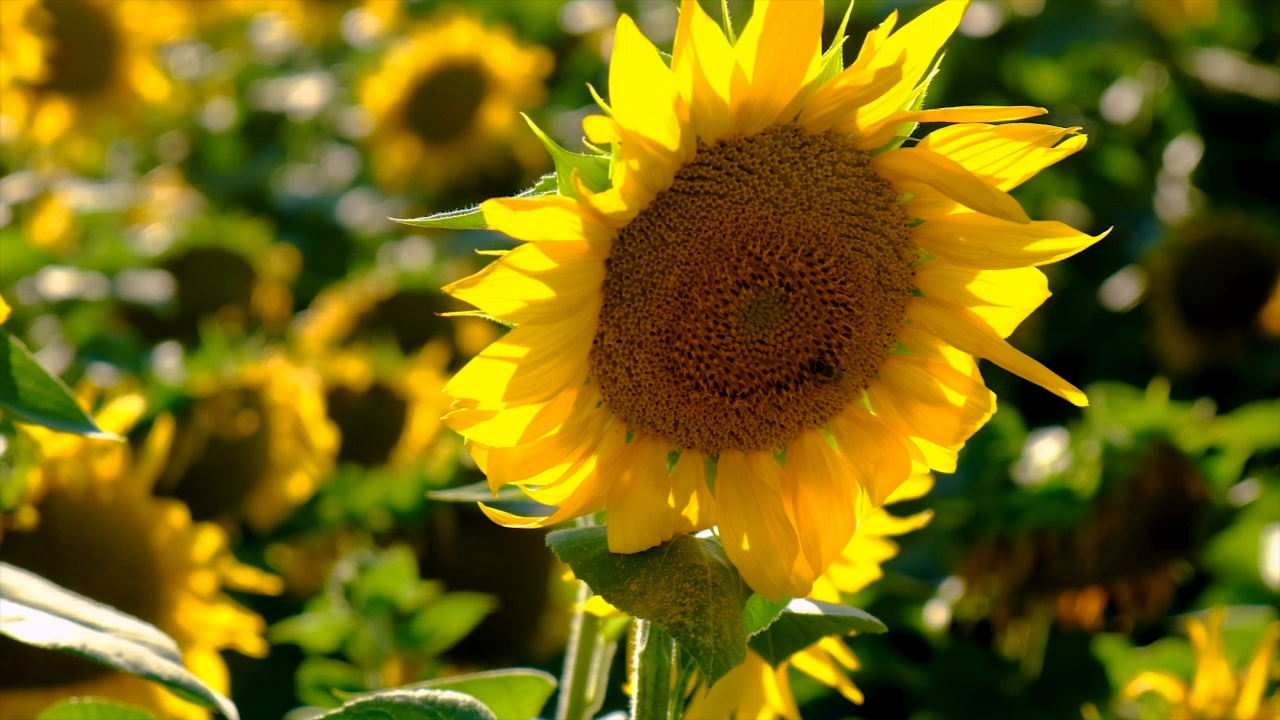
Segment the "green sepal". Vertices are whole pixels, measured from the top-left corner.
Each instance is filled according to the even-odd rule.
[[[467,485],[439,490],[427,491],[427,497],[433,500],[449,502],[463,502],[467,503],[478,502],[490,503],[495,502],[526,502],[530,498],[517,487],[509,485],[501,487],[496,493],[491,491],[487,481],[482,480]]]
[[[743,610],[750,592],[716,540],[680,534],[652,549],[632,554],[609,553],[606,527],[583,527],[548,533],[547,544],[592,590],[621,611],[653,623],[670,634],[695,661],[709,686],[745,660],[747,631]]]
[[[561,147],[541,130],[525,113],[521,115],[552,157],[556,168],[555,176],[557,188],[560,195],[576,198],[577,194],[571,179],[576,170],[583,185],[594,192],[601,192],[609,188],[610,157],[601,155],[589,155],[570,152]]]
[[[843,46],[847,39],[846,31],[853,7],[853,0],[850,0],[845,13],[830,46],[823,54],[821,60],[821,66],[816,85],[819,87],[833,79],[844,70]]]
[[[461,230],[481,230],[489,228],[480,205],[472,207],[443,212],[416,218],[390,218],[395,222],[412,226],[436,229]],[[532,186],[514,196],[518,198],[534,197],[556,192],[558,187],[556,173],[545,174]]]
[[[864,611],[847,606],[805,599],[795,599],[790,602],[769,628],[750,638],[749,643],[751,649],[776,668],[791,656],[824,637],[834,635],[844,636],[853,633],[882,633],[887,629],[881,621]]]
[[[118,436],[102,431],[80,406],[72,392],[64,382],[44,368],[20,340],[0,328],[0,409],[13,414],[17,421],[38,425],[54,430],[97,438],[119,440]]]
[[[360,696],[346,702],[336,709],[314,716],[313,720],[434,720],[497,720],[496,716],[477,699],[458,692],[430,689],[393,689]]]

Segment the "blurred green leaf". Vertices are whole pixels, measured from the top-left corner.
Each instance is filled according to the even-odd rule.
[[[834,635],[844,636],[854,632],[869,633],[883,633],[887,629],[881,621],[864,611],[847,606],[805,599],[791,600],[776,621],[765,630],[749,639],[750,647],[772,665],[776,667],[791,656],[824,637]]]
[[[363,614],[393,611],[408,612],[414,610],[422,598],[423,588],[419,575],[417,561],[411,550],[402,546],[395,546],[383,552],[371,563],[363,568],[359,576],[351,585],[352,604]]]
[[[576,171],[583,185],[594,192],[600,192],[609,188],[610,157],[602,155],[590,155],[568,152],[549,137],[525,114],[521,113],[526,122],[552,157],[556,168],[555,176],[557,188],[560,195],[573,198],[578,196],[571,180],[572,174]]]
[[[394,689],[366,695],[349,701],[329,712],[314,717],[318,720],[497,720],[496,716],[477,699],[452,691],[425,689]]]
[[[64,652],[98,662],[109,667],[159,682],[184,699],[215,710],[234,720],[238,720],[238,713],[230,700],[212,689],[182,665],[180,652],[175,642],[157,628],[136,618],[61,587],[21,568],[0,561],[0,633],[28,645]]]
[[[97,697],[76,697],[60,701],[42,711],[34,720],[157,720],[157,716],[144,709]]]
[[[335,692],[349,695],[363,692],[368,689],[364,682],[363,673],[356,667],[348,663],[325,657],[310,657],[301,663],[295,675],[295,691],[299,700],[306,704],[323,708],[334,708],[341,702]]]
[[[0,328],[0,409],[10,412],[19,420],[59,431],[107,439],[120,439],[115,435],[103,432],[80,406],[69,388],[59,379],[44,369],[24,345],[6,331]]]
[[[341,615],[329,610],[324,611],[306,612],[287,618],[276,623],[269,629],[268,636],[272,643],[290,643],[295,644],[311,652],[323,654],[337,651],[349,634],[356,630],[357,619],[349,615]]]
[[[555,531],[547,535],[547,545],[596,593],[623,612],[653,622],[670,634],[695,660],[710,685],[745,660],[747,631],[743,611],[750,592],[716,541],[682,534],[649,550],[632,554],[609,553],[606,527],[587,527]]]
[[[442,690],[449,690],[467,694],[479,700],[499,718],[533,718],[539,716],[542,709],[557,687],[557,682],[553,676],[538,670],[522,668],[491,671],[443,678],[414,684],[409,687]]]
[[[450,592],[433,599],[410,620],[407,630],[410,645],[415,651],[431,655],[438,655],[454,645],[469,633],[490,613],[496,608],[496,601],[491,596],[473,592]]]

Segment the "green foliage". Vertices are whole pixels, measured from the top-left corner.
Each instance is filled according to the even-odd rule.
[[[861,610],[847,606],[804,599],[796,599],[790,601],[774,622],[749,640],[750,647],[768,662],[776,667],[787,660],[791,655],[802,650],[825,636],[858,633],[884,633],[887,628],[880,620]]]
[[[498,718],[536,718],[557,687],[556,679],[544,672],[530,669],[508,669],[454,676],[414,684],[411,688],[420,688],[452,691],[472,696],[481,702]]]
[[[753,593],[748,599],[744,607],[744,618],[748,634],[754,636],[765,630],[777,620],[783,614],[791,600],[789,597],[776,602],[771,601],[758,594]]]
[[[115,437],[100,430],[91,418],[81,408],[69,388],[59,379],[45,370],[23,344],[5,330],[0,329],[0,409],[11,413],[19,420],[59,431],[109,439]]]
[[[102,698],[92,697],[77,697],[60,701],[42,711],[34,720],[157,720],[156,716],[149,711]]]
[[[118,670],[159,682],[184,699],[217,711],[231,720],[237,720],[238,714],[231,701],[212,689],[183,666],[180,652],[175,642],[157,628],[136,618],[67,590],[19,567],[0,561],[0,633],[26,644],[79,656]]]
[[[453,691],[426,689],[398,689],[374,693],[350,700],[337,709],[315,716],[313,720],[498,720],[494,714],[475,698]]]
[[[696,661],[710,685],[745,660],[747,631],[743,610],[750,592],[716,541],[681,534],[651,550],[626,555],[609,553],[605,527],[589,527],[556,531],[547,535],[547,543],[594,592],[625,613],[651,621],[672,636]]]
[[[608,189],[610,182],[610,157],[606,155],[592,155],[573,153],[565,150],[549,137],[526,115],[522,114],[528,125],[552,157],[556,168],[555,176],[558,194],[569,197],[578,197],[572,181],[575,172],[583,184],[592,192],[600,192]]]

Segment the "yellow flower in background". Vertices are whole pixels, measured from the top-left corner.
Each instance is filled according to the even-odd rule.
[[[259,533],[272,527],[312,496],[331,470],[338,445],[337,431],[327,417],[320,375],[289,360],[276,351],[261,359],[248,361],[193,379],[186,391],[195,400],[190,416],[181,421],[167,466],[157,485],[157,492],[184,500],[198,520],[245,521]]]
[[[1216,720],[1222,718],[1237,720],[1273,720],[1280,717],[1280,694],[1266,695],[1267,684],[1274,673],[1273,664],[1277,643],[1280,639],[1280,622],[1272,621],[1259,639],[1253,657],[1243,672],[1237,673],[1225,655],[1222,629],[1226,611],[1221,606],[1209,609],[1206,620],[1194,616],[1186,618],[1186,628],[1197,657],[1197,665],[1190,686],[1181,678],[1165,671],[1144,671],[1127,684],[1122,692],[1123,699],[1132,701],[1152,693],[1168,703],[1153,716],[1173,720]]]
[[[1211,27],[1217,19],[1219,11],[1219,0],[1137,0],[1137,9],[1149,22],[1164,34],[1174,36],[1189,28],[1196,27]]]
[[[593,192],[576,176],[577,198],[557,195],[489,200],[482,207],[488,226],[524,243],[478,273],[445,289],[489,316],[519,325],[460,370],[445,389],[456,399],[446,423],[463,434],[493,488],[514,483],[538,502],[559,507],[549,518],[525,518],[486,508],[491,518],[513,527],[541,527],[607,508],[610,550],[627,553],[651,548],[674,534],[716,522],[728,554],[751,587],[767,597],[804,596],[853,538],[860,490],[877,506],[913,473],[954,470],[957,451],[996,407],[975,363],[981,356],[1082,406],[1084,394],[1003,340],[1049,293],[1040,266],[1070,256],[1098,240],[1058,222],[1033,222],[1007,191],[1085,145],[1075,130],[1035,124],[987,125],[1043,114],[1042,108],[964,107],[914,111],[935,56],[961,20],[966,2],[943,2],[895,32],[897,13],[868,35],[854,64],[828,78],[821,74],[821,1],[759,2],[735,46],[694,0],[682,4],[671,66],[625,15],[618,22],[610,71],[611,106],[583,123],[589,141],[615,148],[609,187]],[[956,123],[898,148],[894,140],[925,121]]]
[[[5,54],[12,54],[11,71],[0,72],[0,78],[10,78],[12,86],[0,83],[6,101],[0,138],[55,151],[62,157],[83,160],[123,128],[140,118],[139,108],[173,102],[177,88],[162,68],[159,52],[163,45],[185,38],[191,30],[190,4],[139,0],[79,0],[72,2],[46,1],[34,4],[18,2],[21,8],[5,8]]]
[[[36,445],[38,479],[28,483],[26,499],[39,517],[27,526],[11,528],[0,544],[0,560],[26,568],[54,582],[154,624],[177,641],[187,667],[221,693],[229,692],[227,667],[219,652],[229,648],[259,658],[267,653],[263,619],[232,601],[225,589],[271,594],[280,591],[279,580],[237,562],[230,552],[224,532],[210,523],[194,523],[182,502],[152,497],[150,489],[166,456],[173,426],[169,416],[160,416],[137,454],[125,443],[90,439],[29,428]],[[146,707],[167,718],[208,718],[210,713],[175,696],[156,683],[60,653],[22,645],[0,637],[0,719],[30,719],[51,703],[75,695],[102,696]],[[143,410],[141,396],[126,393],[111,400],[97,418],[100,425],[121,433],[131,427]]]
[[[440,418],[448,403],[442,391],[449,351],[441,345],[429,345],[413,357],[380,364],[365,351],[335,351],[318,364],[325,388],[327,411],[340,436],[337,458],[338,462],[352,462],[365,467],[389,466],[401,468],[427,463],[441,425]],[[440,451],[457,452],[444,446],[436,446]]]
[[[770,720],[781,718],[799,720],[800,716],[790,686],[788,670],[794,668],[838,692],[852,703],[863,703],[863,694],[850,679],[848,673],[860,667],[857,658],[840,637],[825,637],[775,668],[750,649],[746,663],[733,669],[704,694],[696,690],[686,714],[690,718],[731,718]],[[859,524],[852,539],[841,554],[815,582],[810,598],[833,603],[843,603],[843,594],[853,594],[865,588],[883,575],[881,564],[898,554],[898,546],[889,538],[924,527],[930,520],[933,512],[927,511],[905,518],[892,515],[881,507],[873,507],[864,501],[859,506]],[[922,497],[933,487],[933,476],[918,475],[905,482],[885,501],[889,504]]]
[[[373,116],[374,128],[369,138],[374,175],[387,187],[400,188],[415,180],[431,190],[469,180],[476,173],[499,161],[517,132],[525,129],[516,112],[538,106],[546,95],[543,81],[552,68],[553,55],[545,48],[520,44],[509,27],[489,27],[468,15],[447,11],[412,32],[405,40],[389,49],[379,70],[365,78],[359,89],[360,101]]]

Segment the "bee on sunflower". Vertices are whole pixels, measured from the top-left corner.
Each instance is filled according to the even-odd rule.
[[[804,597],[854,537],[860,492],[876,507],[913,474],[953,471],[959,448],[996,410],[976,364],[983,357],[1081,406],[1085,394],[1004,340],[1050,294],[1040,266],[1071,256],[1100,239],[1054,221],[1032,221],[1008,191],[1085,145],[1077,129],[1015,121],[1044,114],[1041,108],[975,106],[920,110],[938,51],[961,21],[967,2],[942,2],[898,30],[896,13],[867,35],[857,59],[847,69],[819,47],[824,6],[818,1],[759,2],[736,43],[692,0],[684,0],[670,65],[627,15],[618,20],[609,75],[610,102],[583,123],[589,142],[611,149],[608,175],[560,177],[561,192],[486,201],[480,208],[485,225],[523,243],[479,272],[445,288],[487,316],[517,326],[463,367],[445,387],[454,402],[445,423],[462,434],[493,489],[510,484],[556,510],[547,517],[523,517],[485,507],[492,520],[513,527],[542,527],[606,509],[610,551],[631,554],[657,545],[675,534],[716,524],[727,554],[751,588],[768,598]],[[918,140],[909,135],[920,122],[951,123]]]

